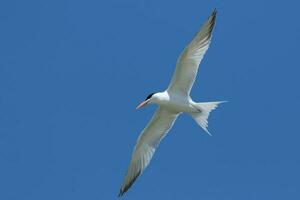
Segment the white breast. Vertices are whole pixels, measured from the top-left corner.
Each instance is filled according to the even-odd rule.
[[[161,93],[156,93],[155,96],[154,101],[159,105],[177,113],[182,112],[195,112],[195,108],[192,105],[192,101],[189,96],[185,96],[180,94],[169,93],[166,91],[165,91]]]

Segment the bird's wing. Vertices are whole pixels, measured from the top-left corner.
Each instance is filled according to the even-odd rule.
[[[148,165],[155,151],[161,140],[171,128],[177,118],[178,114],[174,114],[160,107],[157,110],[151,120],[139,136],[133,152],[131,160],[123,183],[120,190],[119,196],[122,196],[131,186],[136,179]]]
[[[168,89],[169,92],[180,93],[184,95],[189,95],[190,92],[195,80],[197,73],[199,65],[205,53],[209,47],[212,35],[212,31],[214,27],[217,13],[215,9],[211,15],[203,25],[200,30],[191,42],[183,51],[177,61],[176,69]]]

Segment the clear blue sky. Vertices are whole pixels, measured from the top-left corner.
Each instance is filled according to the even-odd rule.
[[[162,142],[149,167],[124,197],[124,199],[164,199],[246,200],[269,199],[275,200],[290,199],[300,199],[300,145],[299,117],[300,111],[299,76],[300,72],[299,49],[300,44],[299,1],[252,0],[248,1],[231,0],[227,1],[205,0],[167,1],[153,0],[104,1],[100,0],[76,1],[55,0],[51,1],[29,1],[13,0],[0,2],[0,189],[0,200],[49,200],[116,199],[137,137],[153,114],[156,106],[150,106],[140,111],[135,111],[135,106],[151,92],[165,90],[172,75],[177,57],[183,48],[191,39],[214,8],[218,9],[218,17],[211,46],[206,55],[192,91],[192,97],[198,101],[229,100],[212,113],[209,121],[212,137],[208,136],[189,116],[184,115],[179,118],[167,137]]]

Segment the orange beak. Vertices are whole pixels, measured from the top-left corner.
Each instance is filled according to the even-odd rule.
[[[137,106],[136,109],[139,109],[145,106],[149,103],[150,100],[149,99],[145,101],[144,101]]]

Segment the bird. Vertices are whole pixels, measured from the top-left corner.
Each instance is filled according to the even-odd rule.
[[[176,68],[171,81],[168,87],[165,91],[161,92],[152,93],[147,96],[144,101],[135,108],[138,109],[150,104],[157,104],[158,108],[150,121],[139,136],[133,151],[127,172],[119,192],[119,196],[124,195],[149,164],[160,142],[167,134],[180,114],[185,113],[189,114],[205,132],[211,135],[208,129],[208,119],[210,112],[216,108],[221,103],[226,101],[203,102],[199,103],[193,101],[190,95],[191,90],[195,80],[200,63],[209,47],[211,41],[212,35],[216,20],[217,12],[215,8],[209,17],[189,44],[187,45],[178,58],[176,64]]]

